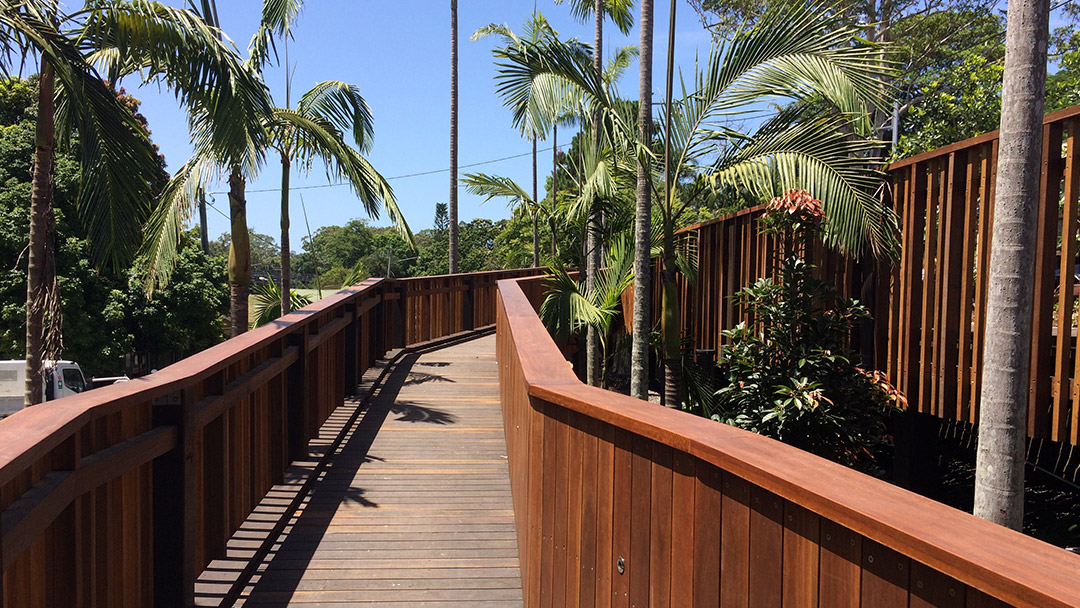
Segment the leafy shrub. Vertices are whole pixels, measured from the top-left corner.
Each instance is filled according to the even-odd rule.
[[[876,455],[891,443],[885,423],[888,416],[906,405],[905,400],[888,382],[883,373],[860,369],[858,355],[847,346],[853,324],[870,317],[866,309],[854,300],[838,300],[834,289],[813,276],[814,267],[802,257],[819,230],[822,217],[820,203],[804,192],[793,191],[772,201],[762,221],[763,230],[779,237],[773,278],[764,278],[736,294],[734,303],[747,312],[751,320],[723,333],[727,343],[719,355],[719,385],[712,411],[703,412],[714,419],[774,438],[835,461],[870,472],[876,471]]]

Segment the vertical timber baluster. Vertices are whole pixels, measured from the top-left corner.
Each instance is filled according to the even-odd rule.
[[[195,400],[192,388],[181,390],[179,404],[153,405],[153,426],[177,426],[177,446],[153,461],[153,567],[154,603],[156,607],[194,607],[196,567],[195,548],[195,470],[194,466],[195,424]]]
[[[288,414],[288,422],[289,462],[295,461],[306,457],[308,452],[308,434],[310,410],[309,404],[311,392],[306,385],[309,336],[309,326],[305,325],[299,329],[299,333],[293,333],[288,336],[288,345],[299,347],[299,357],[287,370],[288,394],[287,410]]]
[[[463,331],[474,330],[476,323],[474,310],[475,308],[473,288],[474,288],[474,280],[472,276],[467,276],[463,278],[463,287],[461,300],[462,304],[462,327]]]
[[[357,307],[355,296],[354,299],[344,305],[344,317],[349,320],[344,329],[344,384],[346,396],[351,396],[356,394],[359,379],[362,375],[362,371],[358,370],[359,360],[357,348],[359,342],[358,335],[360,328],[359,318],[356,314]]]

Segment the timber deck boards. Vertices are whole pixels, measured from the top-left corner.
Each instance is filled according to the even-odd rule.
[[[364,411],[357,412],[358,402],[350,399],[331,416],[310,448],[311,460],[294,463],[284,482],[274,488],[228,543],[228,557],[211,563],[197,584],[197,605],[263,607],[292,605],[330,607],[385,605],[400,608],[409,606],[502,608],[522,606],[522,593],[499,392],[493,335],[435,350],[405,356],[388,374]],[[300,488],[315,470],[308,493]],[[364,378],[369,385],[380,370],[375,369]],[[340,435],[341,445],[331,450],[332,442]],[[320,467],[320,454],[330,453]]]

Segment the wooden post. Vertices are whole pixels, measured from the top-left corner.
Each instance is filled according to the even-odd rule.
[[[153,481],[153,537],[154,607],[194,607],[196,567],[195,559],[194,448],[195,441],[194,398],[190,388],[181,392],[179,404],[153,405],[153,426],[177,426],[178,443],[176,447],[154,460],[152,469]]]
[[[297,361],[288,368],[287,375],[288,388],[287,395],[289,462],[308,457],[308,434],[310,410],[309,404],[311,391],[306,387],[309,333],[308,326],[303,326],[299,332],[288,335],[288,345],[300,347]]]
[[[351,319],[344,328],[344,374],[345,394],[350,396],[356,394],[359,377],[363,372],[358,373],[359,360],[357,348],[359,343],[358,336],[360,326],[356,314],[357,305],[354,300],[344,305],[344,317]]]
[[[475,328],[474,300],[473,294],[474,280],[470,275],[463,278],[463,284],[465,288],[462,292],[462,329],[465,331],[471,330]]]
[[[377,296],[379,300],[368,316],[368,322],[372,323],[371,327],[374,344],[370,361],[374,361],[383,358],[387,350],[387,342],[386,315],[387,305],[386,301],[383,297],[386,292],[386,286],[380,286],[377,292]]]
[[[408,309],[407,306],[408,284],[400,281],[398,290],[399,296],[397,304],[393,309],[394,315],[393,336],[390,344],[391,348],[404,348],[407,344],[407,325],[408,321],[407,314]]]

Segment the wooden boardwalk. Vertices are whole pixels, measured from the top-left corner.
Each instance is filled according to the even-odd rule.
[[[312,460],[294,463],[284,483],[275,487],[229,542],[228,558],[213,562],[198,580],[197,605],[262,607],[294,605],[330,607],[385,605],[400,608],[409,606],[502,608],[523,606],[520,575],[499,396],[493,335],[435,350],[405,356],[389,372],[366,406],[351,399],[334,413],[311,446]],[[368,384],[383,370],[374,368],[364,380]]]

